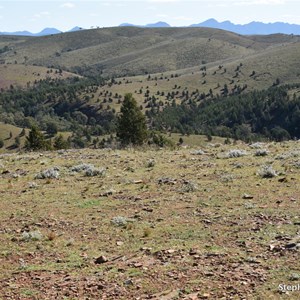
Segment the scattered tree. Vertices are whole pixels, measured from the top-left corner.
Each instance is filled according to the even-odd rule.
[[[43,133],[35,126],[33,126],[30,131],[28,136],[26,138],[25,147],[27,150],[31,150],[35,151],[40,150],[48,150],[52,147],[51,146],[50,142],[46,141]]]
[[[120,140],[123,145],[127,145],[131,144],[136,145],[140,145],[144,143],[147,138],[147,129],[146,124],[145,117],[138,106],[136,100],[132,96],[132,94],[126,94],[124,100],[123,105],[122,103],[120,114],[117,120],[117,136]]]
[[[70,147],[68,146],[70,146],[68,141],[63,138],[62,134],[59,135],[55,137],[53,146],[55,150],[56,148],[57,150],[61,149],[66,149]]]

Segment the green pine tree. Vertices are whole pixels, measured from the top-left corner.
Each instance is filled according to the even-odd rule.
[[[136,145],[142,145],[146,141],[147,137],[147,130],[145,117],[138,106],[136,100],[132,96],[132,94],[126,94],[123,103],[121,107],[121,112],[118,118],[117,123],[117,136],[120,140],[123,145],[127,145],[131,144]]]
[[[35,151],[38,150],[48,150],[51,148],[51,144],[47,141],[45,139],[44,135],[36,126],[32,126],[28,136],[26,138],[25,147],[26,149]]]
[[[62,134],[59,134],[59,135],[55,137],[53,147],[57,150],[61,149],[65,149],[69,148],[69,142],[63,138]]]

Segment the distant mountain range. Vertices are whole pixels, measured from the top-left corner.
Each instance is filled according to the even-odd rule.
[[[244,35],[257,35],[255,34],[264,35],[273,34],[277,33],[290,34],[300,35],[300,25],[285,23],[281,22],[269,23],[257,22],[253,22],[243,25],[233,23],[229,21],[219,22],[214,19],[209,19],[201,23],[193,24],[187,27],[206,27],[226,30],[229,31]],[[122,24],[118,26],[126,26],[147,27],[151,28],[156,27],[173,27],[167,23],[163,22],[156,22],[158,23],[143,25],[137,25],[126,23]]]
[[[165,22],[161,22],[161,21],[156,23],[144,25],[136,25],[128,23],[123,23],[118,26],[122,27],[127,27],[125,26],[135,27],[152,28],[163,28],[170,27],[172,26]]]
[[[44,36],[56,34],[62,33],[63,32],[55,28],[46,28],[41,31],[42,32],[36,33],[32,33],[28,31],[7,32],[0,32],[0,35],[10,35],[27,36],[36,36],[36,37],[40,36]],[[75,27],[68,31],[69,32],[77,31],[83,29],[80,27]]]
[[[300,35],[300,25],[281,22],[269,23],[257,22],[253,22],[243,25],[239,24],[235,24],[229,21],[219,22],[214,19],[209,19],[201,23],[191,25],[186,27],[206,27],[220,29],[233,32],[238,34],[247,35],[264,35],[280,33],[285,34],[291,34]],[[37,33],[32,33],[27,31],[9,32],[0,32],[0,35],[8,35],[31,36],[42,36],[58,34],[63,32],[55,28],[44,28],[41,32]],[[123,23],[118,26],[120,27],[124,27],[128,26],[132,27],[151,28],[163,28],[174,27],[169,24],[165,22],[159,22],[150,24],[142,25],[137,25],[129,23]],[[75,27],[66,32],[82,30],[83,28],[79,27]]]
[[[229,21],[219,22],[214,19],[210,19],[201,23],[190,25],[190,27],[207,27],[221,29],[233,32],[244,35],[249,35],[256,34],[265,35],[278,33],[287,34],[291,34],[300,35],[300,25],[281,22],[269,23],[257,22],[253,22],[243,25],[238,24],[234,24]]]

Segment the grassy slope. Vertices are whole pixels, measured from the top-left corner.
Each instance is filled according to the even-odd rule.
[[[1,182],[0,223],[2,230],[0,237],[0,249],[2,270],[0,278],[0,294],[5,298],[54,298],[79,299],[86,297],[93,299],[163,299],[163,293],[169,299],[175,299],[181,289],[180,299],[202,298],[221,299],[298,299],[298,292],[291,292],[287,295],[278,293],[278,284],[297,284],[292,278],[299,276],[298,250],[285,248],[297,235],[299,224],[298,212],[299,168],[299,141],[280,144],[265,144],[270,154],[265,157],[254,157],[255,150],[244,144],[231,146],[203,147],[204,155],[192,155],[189,148],[174,151],[134,150],[113,151],[109,150],[80,150],[64,152],[28,153],[0,157],[1,171]],[[82,162],[88,163],[107,168],[106,177],[86,177],[81,173],[70,174],[69,168]],[[54,166],[60,167],[60,178],[56,180],[34,180],[35,173]],[[264,180],[256,174],[263,164],[270,164],[281,176]],[[229,149],[239,149],[248,151],[248,156],[232,159],[223,159]],[[42,234],[41,240],[22,241],[23,232],[37,230]],[[116,215],[131,219],[126,228],[114,226],[111,221]],[[102,264],[95,264],[95,258],[103,255],[109,260]],[[188,181],[196,184],[197,190],[187,192]],[[171,183],[158,184],[158,180],[163,177],[171,178]],[[154,168],[147,168],[147,160],[155,158]]]
[[[88,30],[36,38],[29,38],[24,42],[13,45],[10,51],[0,56],[8,62],[15,62],[22,63],[27,56],[27,63],[47,66],[52,65],[70,67],[78,66],[91,68],[96,67],[101,67],[105,73],[121,73],[125,71],[130,73],[159,72],[170,70],[175,70],[198,65],[204,60],[208,62],[250,54],[257,50],[262,49],[285,42],[291,42],[296,37],[282,36],[270,37],[264,40],[257,37],[247,37],[220,30],[204,28],[164,28],[152,29],[125,27],[121,28],[111,28]]]
[[[26,87],[32,85],[36,81],[43,80],[48,78],[55,79],[64,79],[75,76],[79,76],[72,73],[64,71],[60,74],[57,69],[53,69],[44,67],[27,65],[21,64],[4,64],[0,66],[0,88],[8,89],[11,85],[15,86]]]
[[[264,89],[270,87],[278,77],[281,84],[299,82],[300,56],[299,48],[300,44],[297,42],[286,45],[280,45],[276,47],[272,47],[267,50],[258,52],[242,57],[207,64],[206,76],[203,77],[199,67],[188,68],[174,71],[152,74],[150,80],[148,80],[148,75],[143,75],[128,77],[121,77],[116,79],[117,84],[111,85],[106,85],[98,89],[90,103],[100,103],[109,98],[104,93],[109,93],[123,95],[126,93],[133,93],[135,98],[140,104],[144,105],[144,94],[146,90],[150,90],[150,97],[154,96],[165,103],[167,93],[178,92],[180,96],[183,91],[189,91],[190,95],[198,89],[200,93],[208,93],[210,89],[216,94],[221,94],[221,90],[226,83],[230,91],[236,84],[241,86],[248,85],[246,91],[257,89]],[[113,103],[102,104],[105,108],[108,104],[118,110],[120,106],[117,104],[117,100],[113,98]],[[236,68],[242,64],[237,77],[236,76]],[[164,92],[164,96],[157,95],[157,91]],[[223,64],[223,69],[219,69],[219,64]],[[250,76],[254,70],[256,75]],[[144,93],[139,93],[141,89]],[[180,102],[179,97],[176,102]],[[178,73],[178,77],[174,76]],[[226,74],[223,70],[226,69]]]
[[[188,90],[190,94],[197,89],[201,92],[208,93],[211,88],[214,94],[220,94],[224,84],[228,84],[229,90],[236,85],[248,85],[247,90],[268,88],[278,77],[282,83],[290,83],[299,81],[300,54],[298,50],[299,46],[299,37],[279,34],[267,36],[241,36],[233,33],[220,30],[205,28],[160,28],[156,29],[130,28],[111,28],[87,30],[37,38],[7,37],[0,37],[0,46],[8,45],[11,50],[2,54],[0,58],[12,63],[16,60],[22,64],[26,61],[27,66],[17,65],[0,65],[1,71],[0,85],[7,87],[15,78],[18,84],[23,85],[30,81],[47,77],[47,69],[36,69],[29,64],[40,64],[45,66],[58,65],[69,68],[79,66],[92,70],[102,68],[104,73],[117,74],[151,73],[152,78],[162,76],[162,80],[147,80],[148,75],[142,75],[116,79],[122,84],[99,88],[90,103],[100,103],[106,98],[99,93],[105,91],[123,95],[128,92],[134,93],[137,100],[143,105],[144,99],[144,91],[149,88],[150,96],[155,95],[159,100],[166,101],[165,96],[156,96],[157,91],[168,93],[177,92],[181,95],[183,91]],[[200,70],[203,60],[207,69],[205,78]],[[236,78],[236,67],[243,64]],[[115,103],[110,103],[111,107],[118,109],[119,105]],[[219,71],[219,65],[225,66]],[[249,76],[255,70],[255,76]],[[178,73],[178,78],[171,77]],[[72,75],[64,72],[64,76]],[[138,92],[142,87],[143,93]]]
[[[0,153],[4,153],[8,151],[9,150],[18,150],[12,148],[15,142],[15,138],[21,134],[22,128],[17,127],[9,124],[5,124],[0,122],[0,140],[1,138],[4,142],[4,147],[0,149]],[[25,136],[21,136],[23,137],[20,137],[20,145],[21,147],[24,146],[25,140]],[[28,130],[24,130],[26,131],[26,134],[28,134]],[[10,132],[12,135],[12,137],[10,137]]]

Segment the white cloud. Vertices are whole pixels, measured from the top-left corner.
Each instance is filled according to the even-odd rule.
[[[240,1],[236,1],[232,4],[239,6],[243,6],[260,5],[281,5],[286,3],[286,1],[284,0],[244,0]]]
[[[167,18],[170,17],[166,14],[156,14],[156,17],[163,18]]]
[[[148,2],[159,3],[174,2],[178,2],[181,0],[148,0]]]
[[[45,11],[44,12],[40,12],[40,13],[34,15],[34,18],[40,18],[45,17],[50,15],[50,13]]]
[[[65,3],[60,6],[60,7],[65,8],[73,8],[76,6],[72,3],[68,2],[69,3]]]

